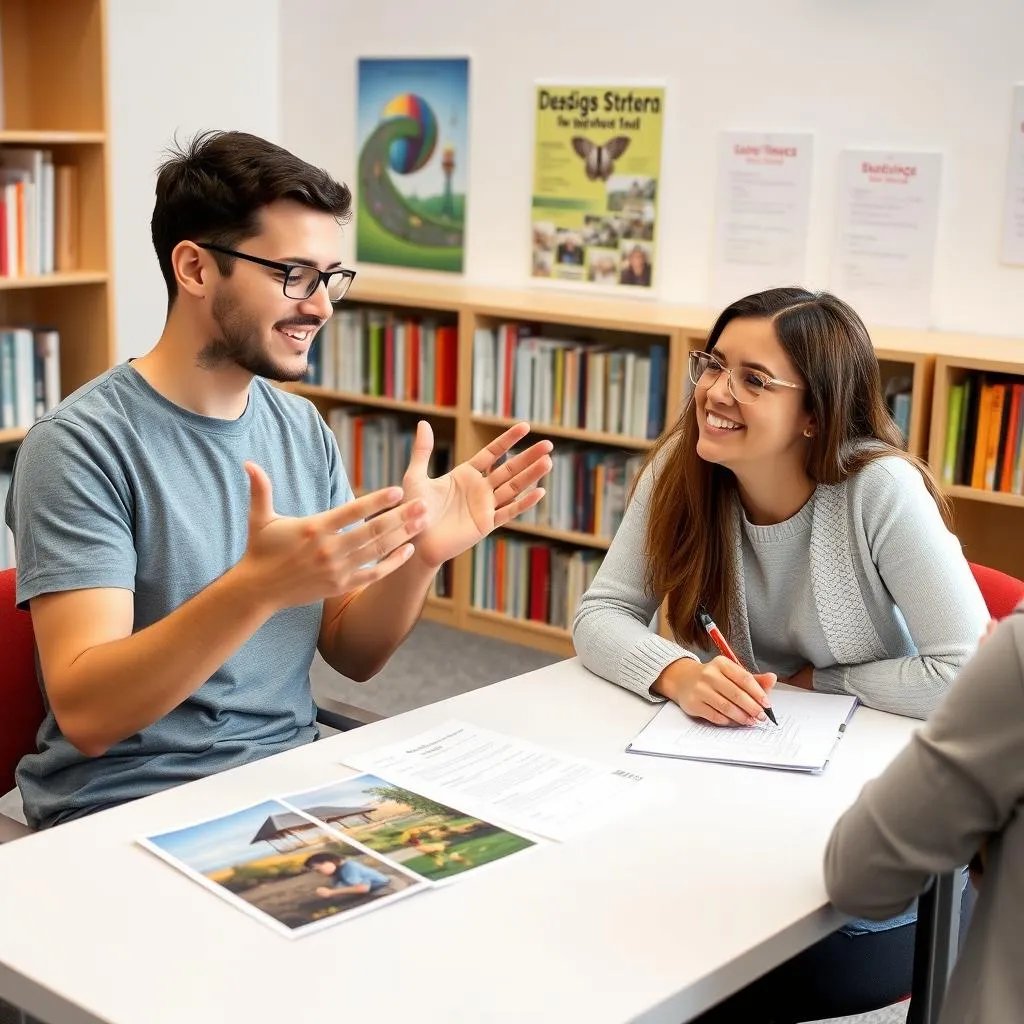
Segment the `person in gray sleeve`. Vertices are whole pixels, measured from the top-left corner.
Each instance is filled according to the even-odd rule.
[[[980,866],[979,895],[943,1006],[940,1024],[998,1024],[1024,1019],[1024,826],[1024,616],[1020,609],[1002,622],[963,671],[945,701],[883,774],[869,783],[832,831],[825,857],[825,881],[830,898],[839,910],[877,918],[900,912],[922,891],[931,875],[954,869],[974,857]]]
[[[836,296],[794,288],[778,288],[745,297],[725,309],[714,324],[704,350],[690,353],[689,374],[694,392],[675,424],[653,445],[602,567],[578,606],[573,625],[574,647],[586,668],[650,701],[673,700],[688,714],[722,726],[746,726],[762,719],[777,680],[805,689],[856,695],[866,706],[923,719],[937,708],[986,627],[987,609],[959,543],[945,522],[945,504],[927,467],[902,449],[902,438],[883,400],[878,363],[868,332],[856,312]],[[814,1020],[872,1009],[907,994],[913,967],[914,909],[885,921],[857,920],[764,978],[707,1017],[755,1022]],[[742,665],[716,655],[697,618],[703,606],[720,625]],[[672,639],[658,635],[651,622],[664,601]]]

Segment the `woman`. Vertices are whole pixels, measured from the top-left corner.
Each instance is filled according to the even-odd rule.
[[[937,707],[986,626],[986,607],[957,540],[945,525],[943,502],[927,467],[901,450],[899,433],[883,402],[877,361],[867,331],[855,311],[832,295],[779,288],[743,298],[719,315],[704,351],[690,354],[693,399],[650,454],[604,563],[576,611],[574,645],[585,667],[651,701],[672,699],[687,713],[719,725],[748,725],[762,719],[777,678],[801,688],[852,694],[880,710],[924,718]],[[910,989],[914,913],[881,922],[856,921],[735,997],[749,1000],[748,1021],[800,1021],[857,1012],[898,999]],[[723,629],[743,668],[716,654],[697,619],[702,605]],[[649,625],[664,600],[674,640],[662,638]]]

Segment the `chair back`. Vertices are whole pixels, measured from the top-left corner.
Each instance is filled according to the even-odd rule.
[[[999,620],[1009,615],[1024,598],[1024,582],[1001,571],[974,563],[970,563],[970,567],[984,599],[991,618]]]
[[[15,599],[15,569],[0,570],[0,795],[15,787],[15,769],[21,757],[36,750],[37,732],[46,715],[36,675],[33,632],[30,613],[17,609]]]

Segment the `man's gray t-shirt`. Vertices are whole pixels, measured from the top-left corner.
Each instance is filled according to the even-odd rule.
[[[31,428],[18,451],[5,516],[16,537],[18,604],[47,593],[86,588],[121,588],[134,591],[135,632],[165,617],[235,565],[246,551],[250,486],[242,464],[248,459],[262,466],[271,480],[275,512],[298,517],[321,512],[353,498],[334,437],[310,402],[253,379],[245,412],[236,420],[213,419],[184,410],[163,397],[128,363],[115,367],[77,391]],[[309,677],[321,621],[322,601],[277,612],[203,685],[168,715],[92,760],[79,752],[61,733],[51,712],[39,733],[38,753],[23,758],[16,774],[30,825],[45,827],[302,744],[318,736]]]

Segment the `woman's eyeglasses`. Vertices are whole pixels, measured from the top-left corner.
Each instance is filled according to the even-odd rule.
[[[728,376],[727,385],[730,393],[736,401],[742,404],[750,404],[756,401],[765,391],[777,386],[800,390],[804,389],[802,385],[778,379],[760,371],[744,367],[733,369],[726,367],[713,354],[701,351],[691,351],[689,357],[689,377],[694,385],[708,389],[715,383],[724,371]]]

